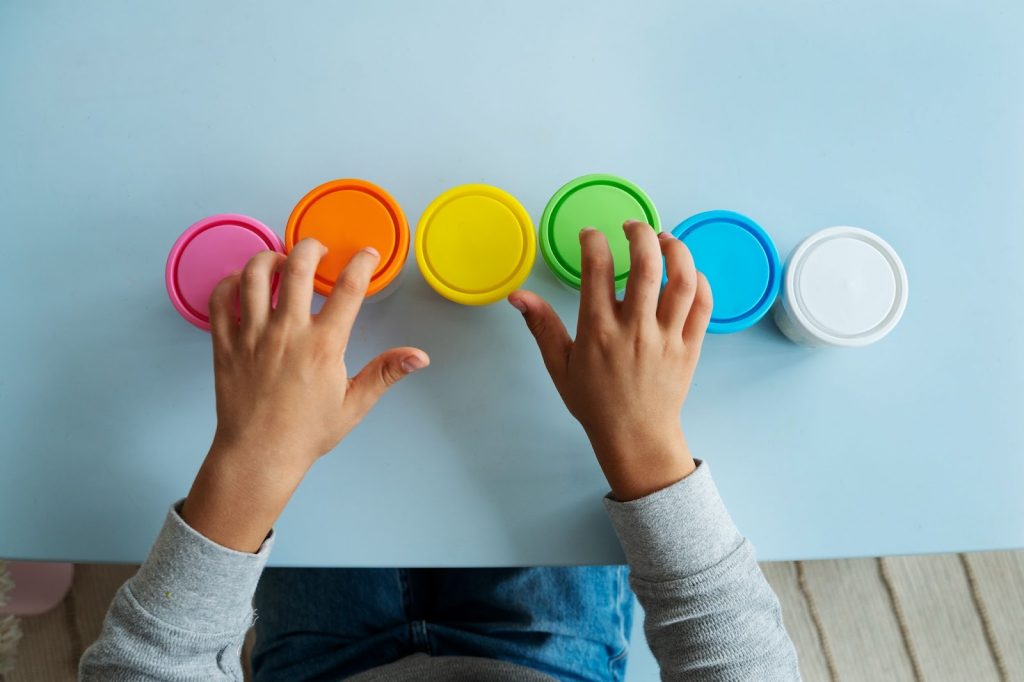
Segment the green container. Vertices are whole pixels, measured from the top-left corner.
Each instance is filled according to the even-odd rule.
[[[624,222],[631,219],[647,222],[657,233],[661,231],[659,216],[653,202],[639,187],[624,179],[611,175],[593,174],[576,178],[560,188],[548,202],[542,217],[539,230],[541,251],[545,261],[554,274],[564,283],[578,290],[581,283],[581,248],[578,233],[585,227],[594,227],[606,234],[613,257],[616,290],[624,288],[630,271],[629,245],[622,227]]]

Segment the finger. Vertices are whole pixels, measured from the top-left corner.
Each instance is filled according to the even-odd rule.
[[[332,291],[318,316],[318,324],[322,324],[335,339],[337,344],[343,349],[347,346],[349,335],[364,299],[372,276],[380,260],[380,255],[375,249],[368,247],[355,253],[337,278]]]
[[[287,258],[280,266],[281,275],[280,294],[277,309],[278,315],[291,320],[309,320],[313,294],[313,282],[318,264],[327,250],[322,244],[313,239],[302,239],[291,251]]]
[[[650,225],[637,221],[628,221],[622,226],[629,241],[630,261],[630,270],[623,305],[627,315],[637,319],[655,316],[662,277],[661,251],[656,233]]]
[[[522,313],[529,329],[535,338],[545,365],[556,386],[560,391],[567,373],[568,357],[572,344],[572,340],[560,318],[548,302],[532,292],[524,290],[519,290],[511,294],[508,299],[511,305]]]
[[[587,320],[612,314],[615,308],[614,264],[607,238],[601,231],[589,227],[583,229],[579,236],[581,244],[581,286],[580,319]]]
[[[683,330],[683,338],[686,345],[699,349],[705,336],[711,318],[713,307],[713,298],[711,288],[707,279],[703,274],[698,272],[694,299],[689,311]]]
[[[694,300],[698,283],[697,272],[692,255],[684,243],[669,233],[661,233],[659,237],[659,244],[665,259],[667,279],[662,291],[658,305],[658,319],[664,327],[681,333]]]
[[[238,298],[240,273],[233,273],[220,281],[212,291],[209,301],[209,311],[211,331],[215,346],[222,347],[229,345],[233,342],[238,331],[237,302]]]
[[[357,419],[362,418],[389,388],[406,376],[428,366],[430,362],[429,357],[424,351],[411,347],[391,348],[372,360],[356,375],[351,378],[345,404],[350,405]]]
[[[272,282],[276,270],[285,257],[279,253],[267,250],[254,255],[248,262],[241,273],[240,286],[241,329],[243,334],[255,334],[264,327],[270,315]]]

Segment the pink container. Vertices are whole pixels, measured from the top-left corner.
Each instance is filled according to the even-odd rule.
[[[283,244],[278,236],[259,220],[239,214],[218,214],[200,220],[187,229],[174,244],[167,259],[165,275],[168,294],[173,305],[184,318],[201,329],[210,330],[208,302],[211,292],[223,278],[242,269],[252,256],[264,250],[271,250],[284,254]]]
[[[8,595],[8,603],[0,607],[0,614],[13,614],[21,616],[32,616],[47,612],[59,604],[71,588],[74,572],[74,564],[68,563],[14,561],[6,563],[14,586],[13,592]]]

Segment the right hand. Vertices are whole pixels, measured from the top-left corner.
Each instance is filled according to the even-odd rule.
[[[630,244],[631,269],[623,302],[615,299],[613,259],[605,235],[589,227],[580,232],[582,255],[581,298],[576,340],[572,339],[552,306],[534,293],[520,289],[509,296],[509,302],[522,313],[539,346],[544,363],[565,405],[586,431],[616,500],[633,500],[669,486],[691,473],[695,467],[680,424],[680,414],[696,367],[712,309],[712,295],[707,279],[697,271],[688,248],[671,234],[657,234],[645,222],[627,221],[623,227]],[[663,255],[669,281],[661,292]]]
[[[349,433],[395,382],[430,363],[425,351],[411,347],[392,348],[380,354],[353,376],[346,366],[345,355],[352,328],[380,256],[374,249],[363,249],[352,256],[318,315],[311,314],[315,268],[328,250],[314,239],[301,240],[287,257],[269,250],[252,257],[242,272],[225,278],[214,290],[210,301],[217,415],[215,439],[181,511],[182,518],[199,533],[226,547],[242,551],[256,551],[311,465]],[[272,300],[273,277],[280,276],[280,292],[275,306]]]

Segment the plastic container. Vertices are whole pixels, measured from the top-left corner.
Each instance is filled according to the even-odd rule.
[[[622,289],[625,285],[630,271],[629,245],[622,227],[624,222],[631,219],[645,221],[660,233],[660,219],[652,201],[639,187],[624,179],[610,175],[595,174],[579,177],[562,186],[547,203],[540,224],[539,234],[542,256],[558,280],[579,291],[581,280],[581,250],[578,233],[585,227],[594,227],[606,235],[613,256],[616,290]]]
[[[730,211],[716,210],[696,214],[678,225],[671,233],[686,244],[693,256],[697,269],[707,277],[713,293],[714,305],[708,331],[712,333],[734,333],[750,327],[765,315],[777,298],[780,289],[782,268],[776,248],[771,238],[755,221],[741,214]]]
[[[874,343],[888,334],[898,323],[906,307],[908,296],[908,278],[903,263],[890,245],[872,232],[856,227],[841,226],[824,229],[809,236],[798,245],[787,261],[782,294],[774,312],[775,321],[784,334],[797,343],[814,346],[858,347]]]
[[[370,182],[358,179],[338,179],[319,185],[304,196],[294,208],[288,220],[285,233],[285,248],[288,253],[304,238],[315,238],[327,247],[328,251],[317,268],[314,280],[315,292],[325,296],[329,295],[339,274],[356,252],[368,246],[375,248],[380,254],[380,261],[367,289],[367,297],[392,291],[397,285],[397,279],[407,259],[410,242],[409,227],[401,207],[385,190]]]
[[[74,575],[74,565],[70,563],[12,561],[6,563],[13,589],[7,596],[7,604],[3,603],[2,586],[3,582],[2,567],[0,565],[0,614],[14,614],[20,616],[34,616],[48,612],[61,603],[71,588]]]
[[[438,196],[425,210],[417,226],[415,245],[416,260],[425,279],[435,291],[453,302],[468,305],[485,305],[502,299],[521,286],[531,271],[536,255],[536,238],[532,221],[524,208],[513,196],[501,189],[483,184],[468,184],[452,188]]]
[[[202,219],[188,228],[173,245],[166,262],[165,277],[168,294],[173,305],[184,318],[201,329],[210,330],[209,297],[216,285],[226,276],[242,269],[252,256],[264,250],[284,252],[280,239],[265,225],[254,218],[237,214],[219,214]]]

